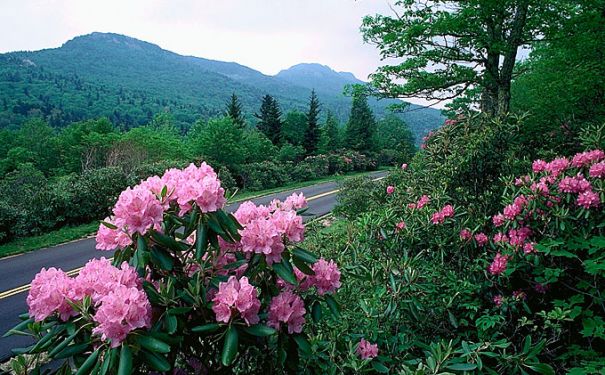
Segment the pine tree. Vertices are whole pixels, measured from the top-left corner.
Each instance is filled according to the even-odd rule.
[[[227,105],[226,116],[230,118],[234,124],[240,128],[245,128],[245,121],[242,114],[242,106],[237,95],[233,93],[229,102]]]
[[[368,104],[366,96],[359,92],[358,94],[354,95],[349,119],[346,130],[346,137],[347,147],[354,150],[362,152],[367,152],[373,150],[373,143],[372,141],[376,126],[373,114]]]
[[[330,152],[334,151],[338,149],[340,145],[339,134],[339,126],[338,121],[331,112],[328,112],[325,125],[323,129],[324,133],[325,139],[326,137],[325,146],[326,151]]]
[[[269,95],[265,95],[263,98],[259,114],[255,114],[255,117],[260,120],[257,124],[257,128],[271,140],[274,145],[279,145],[282,139],[281,130],[282,126],[281,113],[278,102],[274,98]]]
[[[305,149],[305,155],[307,156],[315,154],[317,150],[320,137],[320,130],[318,124],[318,116],[320,111],[319,106],[319,102],[316,94],[314,90],[312,91],[309,103],[309,110],[306,117],[307,121],[307,125],[305,131],[303,145]]]

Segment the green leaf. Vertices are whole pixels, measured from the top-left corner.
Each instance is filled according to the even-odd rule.
[[[327,303],[330,310],[336,319],[340,317],[340,308],[338,304],[334,298],[330,295],[326,295],[325,298],[326,303]]]
[[[220,327],[220,325],[216,323],[212,323],[208,324],[194,327],[191,330],[192,332],[204,334],[211,333],[217,331]]]
[[[115,225],[111,223],[104,221],[100,221],[100,223],[110,229],[115,230],[119,228]]]
[[[80,331],[77,331],[72,334],[66,338],[59,344],[48,353],[49,357],[53,357],[58,353],[64,349],[68,345],[72,342],[79,332]]]
[[[170,370],[171,366],[164,356],[151,352],[143,350],[142,352],[144,356],[147,363],[155,370],[162,372],[166,372]]]
[[[170,345],[158,339],[152,337],[146,336],[136,336],[135,341],[141,345],[144,348],[152,352],[165,353],[169,353],[171,349]]]
[[[321,304],[317,301],[315,301],[312,307],[312,316],[315,323],[316,321],[316,323],[320,321],[322,317],[322,309]]]
[[[371,364],[374,369],[375,370],[380,373],[388,373],[389,371],[389,370],[382,362],[378,361],[372,361]]]
[[[72,357],[85,351],[90,347],[90,342],[86,342],[86,343],[77,344],[69,346],[60,352],[55,355],[55,359],[60,359]]]
[[[261,324],[257,324],[249,327],[244,328],[245,332],[254,336],[264,337],[265,336],[269,336],[274,334],[278,332],[273,328]]]
[[[103,363],[100,370],[99,375],[103,375],[107,374],[107,373],[112,366],[116,359],[118,354],[118,352],[117,348],[114,348],[110,350],[112,351],[106,353],[103,359]]]
[[[293,335],[292,337],[295,341],[303,353],[308,354],[312,354],[312,350],[311,346],[306,337],[305,337],[301,335]]]
[[[476,369],[477,365],[476,364],[466,363],[456,363],[458,364],[453,364],[446,366],[446,368],[451,370],[458,371],[471,371]]]
[[[192,310],[193,309],[192,307],[184,306],[182,307],[175,307],[168,310],[167,309],[167,314],[172,315],[177,315],[184,314]]]
[[[230,326],[227,330],[225,337],[224,346],[223,345],[222,356],[221,361],[224,366],[230,366],[233,362],[236,356],[238,347],[238,332],[235,326]]]
[[[310,264],[314,264],[318,259],[318,257],[314,254],[306,250],[299,247],[297,247],[291,251],[292,255],[297,258],[298,258],[303,261]]]
[[[157,246],[153,246],[151,252],[152,258],[154,261],[154,263],[161,267],[164,271],[165,270],[169,271],[173,269],[174,260],[166,250]]]
[[[127,344],[123,343],[120,353],[120,360],[118,370],[118,375],[128,375],[132,374],[133,359],[131,350]]]
[[[158,244],[175,252],[179,252],[183,251],[187,249],[187,245],[184,244],[177,241],[173,238],[162,233],[155,231],[151,231],[151,238]]]
[[[89,374],[91,370],[96,363],[99,356],[99,350],[96,350],[89,355],[89,356],[80,367],[77,372],[76,375],[82,375]]]
[[[208,241],[208,227],[200,222],[197,229],[196,238],[196,260],[200,262],[202,258],[207,251]]]
[[[12,335],[23,330],[25,328],[30,324],[34,322],[34,318],[30,318],[23,321],[5,333],[2,337],[4,338]]]
[[[292,260],[295,266],[302,272],[307,275],[315,275],[315,272],[308,266],[306,262],[303,261],[299,258],[295,256],[292,259]]]
[[[298,284],[297,281],[296,277],[289,267],[286,266],[282,263],[287,261],[286,260],[282,260],[282,262],[273,264],[272,267],[273,269],[277,274],[279,276],[285,281],[291,284],[296,285]]]
[[[550,365],[542,363],[538,363],[540,364],[528,365],[527,367],[540,374],[547,375],[553,375],[555,374],[554,370]]]
[[[173,334],[175,333],[177,329],[178,323],[176,316],[172,315],[167,315],[165,319],[166,325],[166,329],[169,334]]]

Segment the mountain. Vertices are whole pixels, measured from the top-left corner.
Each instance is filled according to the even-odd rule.
[[[235,92],[240,98],[248,118],[253,123],[253,113],[257,111],[263,95],[270,94],[277,98],[284,112],[293,109],[305,110],[311,89],[315,88],[324,109],[331,110],[344,122],[349,114],[351,98],[342,95],[344,86],[353,83],[363,83],[350,73],[338,72],[319,64],[299,64],[270,77],[240,64],[180,55],[163,49],[156,45],[123,35],[97,32],[74,38],[58,48],[35,51],[25,51],[0,54],[0,127],[15,127],[31,117],[42,116],[55,128],[84,119],[105,116],[120,127],[129,128],[148,123],[157,112],[169,111],[181,128],[186,129],[197,120],[221,115],[229,96]],[[440,111],[432,109],[421,109],[413,112],[414,116],[402,114],[419,139],[430,130],[441,125],[443,121]],[[377,117],[383,116],[390,101],[373,101],[372,106]]]

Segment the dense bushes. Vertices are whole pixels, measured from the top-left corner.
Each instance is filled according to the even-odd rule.
[[[468,371],[482,373],[599,373],[603,372],[603,320],[605,316],[601,295],[603,288],[603,204],[605,197],[603,178],[605,171],[604,157],[600,151],[575,155],[571,152],[568,159],[551,157],[545,162],[534,163],[534,173],[531,160],[525,158],[517,135],[525,120],[512,118],[496,121],[473,117],[451,121],[425,141],[424,148],[407,167],[391,174],[385,181],[372,185],[361,179],[348,181],[340,196],[338,213],[353,221],[338,221],[309,239],[308,247],[319,251],[321,244],[333,244],[323,255],[335,258],[343,267],[342,304],[347,307],[340,322],[320,326],[312,340],[317,349],[309,363],[317,363],[323,372],[341,373],[372,369],[368,364],[359,363],[350,348],[360,335],[378,342],[381,359],[394,373],[427,374]],[[594,149],[603,140],[601,127],[595,126],[581,132],[579,141],[586,150]],[[509,218],[501,225],[499,213]],[[533,151],[548,156],[548,149]]]

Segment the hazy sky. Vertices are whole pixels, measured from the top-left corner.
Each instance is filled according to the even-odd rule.
[[[57,47],[75,36],[95,31],[120,33],[157,44],[163,48],[182,54],[240,63],[271,75],[300,62],[316,62],[328,65],[338,71],[349,71],[364,80],[380,63],[378,54],[374,46],[363,43],[359,28],[363,15],[390,12],[388,0],[171,0],[0,0],[0,52],[20,50],[34,50]]]

